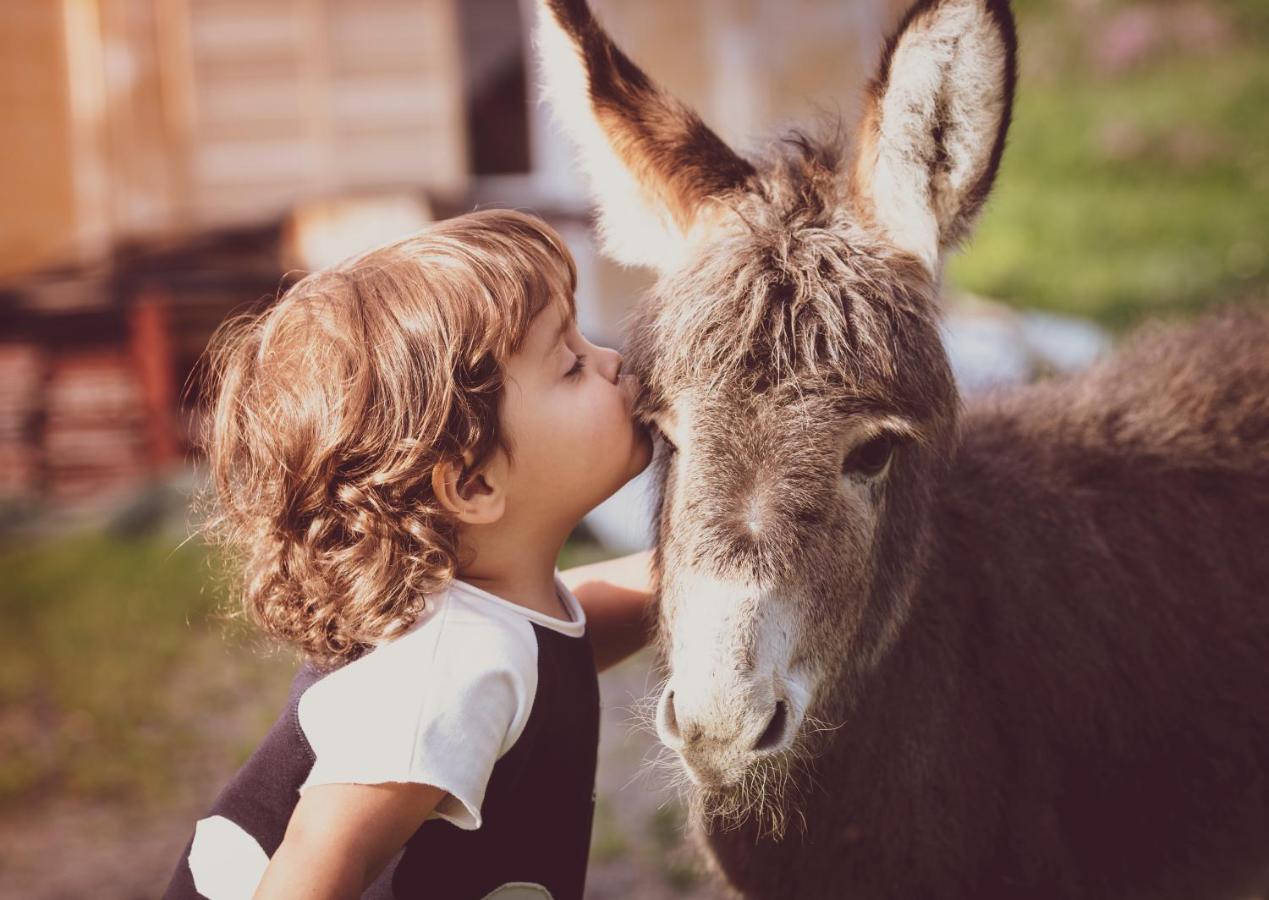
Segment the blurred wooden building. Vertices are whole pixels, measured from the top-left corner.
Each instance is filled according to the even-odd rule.
[[[412,187],[461,191],[468,176],[456,0],[45,0],[0,5],[0,102],[9,139],[0,148],[1,197],[7,210],[23,212],[0,219],[0,275],[29,269],[32,265],[101,255],[116,241],[253,222],[285,211],[297,198],[352,189]]]
[[[647,280],[597,259],[590,241],[584,184],[572,166],[572,152],[534,96],[529,37],[533,0],[40,0],[0,4],[0,111],[6,126],[0,152],[0,500],[20,496],[76,504],[129,484],[186,457],[193,419],[182,395],[210,334],[227,313],[276,294],[287,270],[324,263],[479,203],[536,209],[563,231],[579,260],[582,324],[599,339],[616,340],[618,323]],[[899,4],[885,0],[594,0],[598,13],[629,53],[743,151],[754,147],[753,138],[827,108],[851,111],[855,90],[874,60],[882,30]]]
[[[450,0],[67,0],[0,5],[0,103],[8,136],[0,147],[0,436],[0,495],[36,494],[58,502],[79,502],[133,481],[184,456],[189,433],[178,398],[211,331],[229,311],[276,292],[285,269],[298,262],[286,241],[303,243],[313,215],[295,214],[298,205],[352,194],[394,197],[416,207],[413,228],[427,221],[430,196],[461,197],[470,176],[457,3]]]

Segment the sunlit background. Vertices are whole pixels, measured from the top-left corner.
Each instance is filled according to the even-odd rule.
[[[584,186],[535,91],[528,30],[533,4],[511,0],[8,0],[0,5],[0,715],[0,896],[27,897],[157,897],[197,819],[279,713],[295,663],[210,615],[224,595],[222,578],[194,533],[202,349],[225,314],[268,300],[299,273],[478,205],[535,210],[563,232],[580,263],[580,323],[590,338],[620,346],[623,320],[649,282],[596,256]],[[1021,77],[1010,147],[978,235],[947,271],[947,343],[965,391],[1080,368],[1143,318],[1190,316],[1219,302],[1263,302],[1269,289],[1269,1],[1014,0],[1021,27]],[[600,17],[627,51],[743,152],[791,124],[815,128],[850,119],[886,32],[904,11],[899,0],[596,0]],[[605,728],[588,897],[714,897],[680,838],[681,809],[655,773],[639,774],[656,752],[649,736],[628,723],[653,677],[645,654],[604,675]],[[636,482],[591,516],[568,546],[560,567],[638,548],[646,538],[646,494]]]

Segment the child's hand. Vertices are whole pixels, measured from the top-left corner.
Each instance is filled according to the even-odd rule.
[[[306,788],[292,814],[282,843],[273,856],[254,894],[255,899],[304,897],[308,900],[362,897],[362,893],[443,798],[446,791],[430,785],[396,782],[380,784],[322,784]]]
[[[560,573],[561,579],[580,602],[585,612],[597,669],[601,671],[619,662],[648,643],[654,624],[651,584],[651,551],[644,551],[636,554],[572,568]]]

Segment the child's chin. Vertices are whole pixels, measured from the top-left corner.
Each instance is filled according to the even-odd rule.
[[[643,472],[648,466],[652,457],[651,441],[646,438],[636,438],[636,445],[632,448],[626,469],[622,472],[605,497],[605,500],[613,495]]]
[[[633,478],[647,468],[653,458],[654,448],[653,440],[649,431],[645,426],[635,424],[634,440],[635,446],[632,454],[634,469],[629,477]]]

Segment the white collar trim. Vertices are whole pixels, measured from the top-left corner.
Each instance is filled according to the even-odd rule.
[[[512,602],[461,579],[454,578],[449,585],[450,590],[502,607],[547,628],[570,637],[581,637],[585,634],[586,619],[584,610],[574,594],[566,587],[561,578],[559,570],[555,569],[553,576],[558,596],[572,619],[566,620]]]

